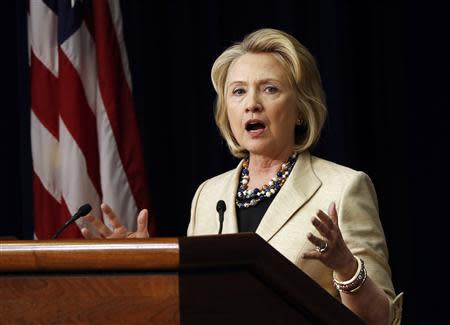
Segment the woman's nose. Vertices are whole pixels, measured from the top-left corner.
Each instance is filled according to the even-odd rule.
[[[262,105],[257,95],[254,94],[253,96],[250,96],[249,100],[246,106],[246,112],[250,112],[255,113],[253,112],[258,112],[262,111]]]
[[[247,106],[246,111],[246,112],[250,112],[254,113],[256,112],[260,112],[262,111],[262,107],[261,104],[257,103],[253,104],[249,106]]]

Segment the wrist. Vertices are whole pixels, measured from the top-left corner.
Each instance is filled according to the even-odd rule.
[[[334,272],[335,278],[340,281],[346,281],[353,277],[353,276],[356,272],[358,268],[358,262],[354,255],[350,255],[349,259],[348,257],[348,262],[344,263],[344,265],[338,269],[335,269]]]
[[[337,290],[341,292],[351,294],[357,292],[363,285],[367,277],[367,272],[364,265],[364,261],[358,257],[355,257],[357,264],[357,269],[354,275],[348,280],[342,281],[337,279],[335,271],[333,277],[333,283]]]

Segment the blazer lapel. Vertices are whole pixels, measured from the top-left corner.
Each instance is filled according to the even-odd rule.
[[[300,208],[311,198],[321,185],[321,181],[317,177],[312,170],[310,154],[306,151],[300,154],[294,167],[286,182],[281,189],[269,207],[256,231],[259,235],[268,242],[277,232],[294,214]]]

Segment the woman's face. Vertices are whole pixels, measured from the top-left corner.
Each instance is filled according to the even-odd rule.
[[[262,155],[275,158],[286,153],[291,155],[295,141],[295,124],[298,117],[296,106],[295,93],[290,84],[285,70],[281,64],[271,53],[247,53],[233,62],[229,69],[225,86],[225,99],[228,117],[233,134],[238,143],[252,154]]]

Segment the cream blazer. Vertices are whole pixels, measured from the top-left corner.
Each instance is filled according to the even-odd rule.
[[[330,203],[334,201],[337,207],[339,226],[346,243],[353,254],[363,259],[369,276],[390,298],[390,323],[399,325],[401,317],[402,294],[396,297],[391,279],[391,272],[388,263],[388,252],[384,234],[379,218],[376,193],[370,178],[364,173],[312,156],[306,151],[298,156],[297,161],[289,177],[269,207],[255,232],[308,275],[338,300],[339,294],[332,284],[332,271],[319,261],[302,259],[302,253],[316,248],[307,238],[307,232],[320,236],[310,220],[319,208],[326,212]],[[219,200],[224,200],[227,206],[224,216],[223,233],[238,233],[235,199],[242,165],[242,160],[237,168],[210,179],[201,184],[197,190],[192,202],[190,223],[187,232],[188,236],[218,234],[219,221],[215,206]]]

